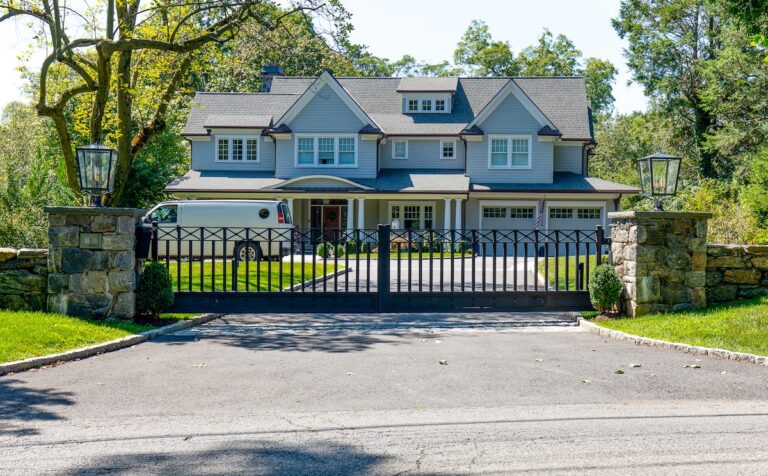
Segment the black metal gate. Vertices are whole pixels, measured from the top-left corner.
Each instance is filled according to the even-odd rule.
[[[589,309],[587,288],[591,269],[602,261],[607,243],[602,226],[593,231],[451,230],[392,230],[389,225],[380,225],[376,230],[328,231],[285,229],[159,227],[154,223],[151,259],[165,263],[174,283],[175,301],[172,312],[434,312],[455,311],[572,310]]]

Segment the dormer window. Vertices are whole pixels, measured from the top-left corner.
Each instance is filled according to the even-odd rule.
[[[411,93],[403,95],[403,113],[450,113],[451,101],[451,95],[442,93],[424,92],[420,93]]]

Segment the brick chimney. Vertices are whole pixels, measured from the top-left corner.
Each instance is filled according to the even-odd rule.
[[[270,92],[271,88],[272,81],[275,76],[285,76],[285,73],[281,66],[277,65],[264,65],[261,71],[262,83],[261,92]]]

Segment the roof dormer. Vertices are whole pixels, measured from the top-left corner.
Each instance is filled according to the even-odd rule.
[[[457,88],[458,78],[452,77],[418,78],[410,77],[400,79],[397,90],[402,95],[402,111],[404,114],[425,113],[450,113],[452,110],[452,100]]]

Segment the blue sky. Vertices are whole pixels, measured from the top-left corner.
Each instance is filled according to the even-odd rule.
[[[451,58],[456,44],[472,19],[480,19],[486,21],[494,38],[510,42],[515,52],[536,41],[545,27],[555,34],[566,34],[587,57],[592,56],[608,59],[616,65],[620,72],[614,91],[617,110],[622,113],[646,109],[646,100],[639,86],[626,84],[630,77],[621,52],[626,43],[618,38],[610,24],[610,19],[618,14],[619,0],[548,0],[544,1],[502,0],[395,0],[378,1],[367,0],[341,0],[353,15],[352,22],[356,26],[351,38],[356,42],[366,44],[372,53],[395,60],[407,53],[422,61],[437,62]],[[12,100],[23,99],[21,89],[23,82],[16,69],[19,64],[17,57],[22,53],[29,40],[29,34],[23,22],[11,22],[0,23],[0,44],[5,45],[0,50],[0,76],[2,80],[0,91],[0,108]],[[36,68],[42,60],[41,56],[31,59]]]

